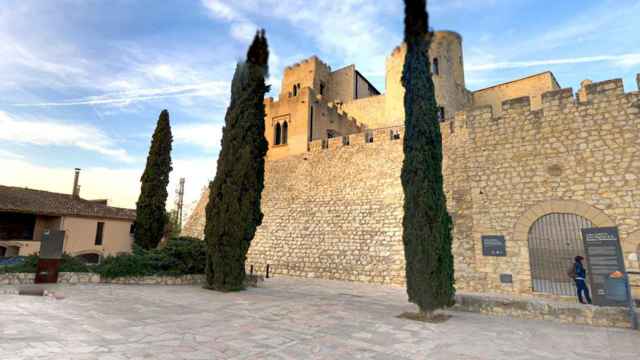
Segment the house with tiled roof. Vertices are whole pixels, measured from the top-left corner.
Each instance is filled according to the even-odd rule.
[[[67,194],[24,188],[0,185],[0,257],[21,256],[37,253],[45,235],[53,231],[64,231],[64,252],[74,256],[79,256],[90,262],[97,262],[102,256],[130,252],[133,241],[133,225],[136,217],[135,210],[107,206],[107,200],[88,200],[80,197],[78,183],[79,169],[77,169],[72,194]]]

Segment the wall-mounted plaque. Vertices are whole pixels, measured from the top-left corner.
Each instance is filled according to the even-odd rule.
[[[504,284],[512,284],[513,282],[513,278],[512,274],[504,273],[502,274],[500,274],[500,282]]]
[[[481,236],[483,256],[496,256],[501,257],[506,256],[506,241],[504,236],[500,235],[485,235]]]
[[[623,257],[620,245],[619,238],[618,229],[614,227],[607,227],[605,228],[594,228],[582,229],[583,240],[586,253],[586,260],[591,287],[592,298],[595,305],[606,306],[624,306],[628,305],[628,297],[629,293],[626,282],[626,275]]]

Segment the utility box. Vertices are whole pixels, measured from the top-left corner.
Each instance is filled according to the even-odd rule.
[[[34,283],[57,283],[60,262],[63,252],[65,232],[63,231],[46,231],[41,242],[40,253]]]

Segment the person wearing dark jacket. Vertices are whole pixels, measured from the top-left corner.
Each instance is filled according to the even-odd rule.
[[[577,290],[577,296],[580,303],[585,304],[587,303],[590,304],[592,303],[590,296],[589,290],[586,283],[586,270],[582,264],[583,256],[576,256],[574,265],[575,269],[575,278],[574,278]],[[584,300],[582,299],[584,294]]]

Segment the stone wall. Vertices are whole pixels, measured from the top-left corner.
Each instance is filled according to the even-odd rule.
[[[75,273],[64,272],[59,273],[58,284],[96,284],[101,283],[124,284],[136,284],[140,285],[144,284],[153,285],[191,285],[204,283],[204,275],[161,276],[122,277],[118,278],[103,278],[99,275],[94,273]],[[0,285],[13,285],[34,284],[35,273],[7,273],[5,274],[0,274]]]
[[[471,104],[471,95],[466,88],[464,76],[462,40],[461,36],[455,32],[445,31],[435,31],[429,52],[430,62],[437,58],[439,66],[439,74],[432,77],[434,83],[437,103],[445,109],[445,118],[451,118],[457,111],[461,111]],[[381,127],[402,125],[404,121],[404,98],[405,90],[401,82],[402,75],[406,53],[406,44],[402,44],[394,49],[392,53],[386,59],[385,102],[385,112],[384,117],[385,123],[379,123]],[[358,119],[358,120],[366,123],[367,119]]]
[[[403,194],[399,179],[399,173],[403,157],[401,140],[390,141],[389,132],[384,132],[385,136],[375,137],[374,143],[365,143],[363,133],[349,136],[349,145],[344,147],[342,138],[329,139],[328,150],[323,150],[320,141],[310,143],[312,152],[275,161],[267,162],[265,184],[262,200],[264,217],[263,224],[258,230],[248,255],[247,264],[262,272],[268,263],[273,273],[277,274],[382,283],[402,284],[404,275],[403,248],[400,240]]]
[[[456,226],[471,226],[471,232],[464,239],[473,253],[464,253],[471,260],[467,265],[478,278],[460,282],[464,288],[479,291],[528,293],[532,291],[527,232],[536,219],[548,213],[573,213],[587,218],[597,226],[618,226],[623,246],[633,239],[628,236],[640,228],[640,101],[640,92],[624,93],[621,79],[592,84],[587,87],[588,102],[577,102],[570,88],[542,94],[542,109],[532,112],[529,97],[502,102],[502,116],[494,116],[490,107],[479,108],[458,115],[451,123],[450,130],[468,132],[467,139],[458,145],[466,147],[463,159],[447,153],[447,162],[464,164],[467,180],[464,186],[470,199],[464,221],[457,219]],[[501,234],[507,238],[507,257],[482,257],[480,236],[484,234]],[[513,284],[502,284],[498,277],[504,273],[513,275]]]
[[[586,306],[581,304],[557,302],[526,298],[510,297],[482,294],[463,294],[456,294],[456,303],[452,310],[478,313],[490,315],[505,316],[531,320],[551,320],[563,323],[607,327],[628,328],[632,327],[628,309],[623,307],[610,307]]]
[[[373,129],[388,126],[385,116],[385,95],[379,95],[355,100],[343,103],[341,107],[345,112],[357,119],[370,129]]]
[[[640,244],[640,102],[640,92],[624,93],[620,79],[587,85],[588,102],[577,102],[570,88],[542,94],[541,110],[532,111],[529,97],[503,101],[501,116],[494,116],[490,106],[457,113],[455,118],[441,124],[443,139],[445,188],[449,210],[454,220],[454,255],[457,287],[459,291],[532,294],[532,285],[528,246],[528,230],[536,219],[548,213],[572,213],[585,217],[597,226],[618,226],[626,260]],[[361,281],[388,284],[404,284],[404,260],[401,227],[403,195],[399,177],[403,159],[401,127],[372,130],[373,140],[361,133],[324,142],[316,141],[309,143],[310,152],[267,163],[263,204],[264,220],[250,248],[247,264],[262,272],[268,263],[273,273],[297,276]],[[508,255],[504,257],[482,256],[481,235],[505,235]],[[512,274],[513,284],[502,284],[500,274]],[[398,132],[400,139],[392,140],[393,132]],[[204,214],[195,212],[193,216],[202,218]]]
[[[561,89],[552,73],[548,71],[543,73],[504,83],[487,88],[479,90],[473,92],[473,105],[477,107],[488,105],[492,106],[494,115],[499,115],[502,110],[501,105],[503,101],[510,99],[527,96],[531,98],[531,106],[532,110],[537,110],[541,108],[542,104],[542,94],[546,92]]]

